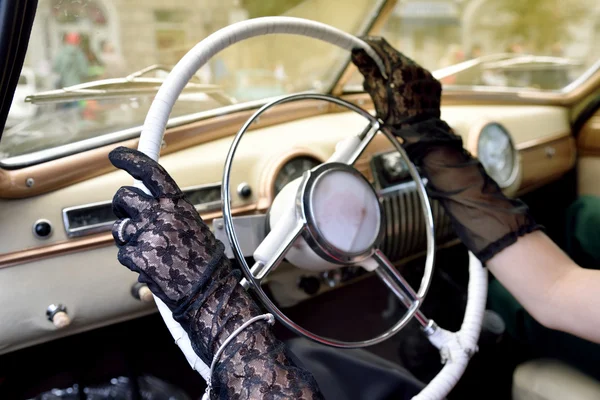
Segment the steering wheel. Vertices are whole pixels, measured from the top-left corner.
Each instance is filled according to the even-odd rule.
[[[487,292],[487,273],[473,254],[469,254],[469,271],[468,300],[463,323],[459,332],[449,332],[439,327],[419,310],[427,293],[432,277],[435,249],[433,217],[423,181],[397,140],[368,112],[350,103],[334,97],[315,94],[302,94],[283,97],[263,106],[243,125],[233,141],[225,163],[222,188],[223,216],[227,232],[234,254],[245,274],[244,287],[253,289],[266,308],[281,322],[294,331],[312,340],[335,347],[346,348],[364,347],[386,340],[402,329],[413,317],[417,319],[428,338],[440,351],[444,368],[415,399],[441,399],[447,395],[460,378],[477,347]],[[359,114],[369,123],[359,135],[340,141],[330,159],[291,182],[276,197],[270,211],[271,231],[254,253],[255,263],[251,268],[243,256],[233,225],[229,180],[234,156],[239,143],[250,124],[267,109],[275,105],[305,98],[329,101]],[[275,306],[261,288],[261,280],[285,258],[298,267],[323,271],[346,265],[358,265],[376,273],[408,309],[404,316],[386,332],[374,338],[358,342],[345,342],[319,336],[297,325]],[[383,234],[383,215],[378,196],[367,179],[351,166],[379,131],[387,137],[407,163],[410,174],[415,181],[422,211],[426,223],[427,253],[424,276],[416,293],[377,246]],[[200,42],[183,57],[173,69],[155,97],[145,120],[138,149],[157,161],[168,118],[176,100],[192,76],[213,56],[230,45],[251,37],[279,33],[308,36],[328,42],[348,50],[361,47],[374,59],[385,77],[382,60],[364,41],[328,25],[303,19],[286,17],[265,17],[237,23],[221,29]],[[170,311],[160,299],[155,298],[163,319],[192,367],[207,380],[210,370],[193,351],[188,336],[172,317]],[[135,185],[148,192],[141,182],[136,181]]]

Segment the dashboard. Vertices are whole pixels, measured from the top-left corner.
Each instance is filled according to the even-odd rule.
[[[23,198],[0,200],[0,219],[12,229],[0,231],[0,302],[11,306],[0,309],[0,354],[60,337],[156,312],[153,302],[144,302],[135,274],[118,264],[116,258],[117,250],[109,230],[115,218],[109,203],[118,187],[131,184],[132,178],[122,171],[112,170]],[[568,120],[568,109],[556,106],[475,106],[449,105],[442,108],[442,116],[463,139],[466,149],[480,156],[486,168],[501,184],[506,193],[512,196],[527,192],[558,178],[575,165],[575,147]],[[315,112],[280,119],[269,125],[260,125],[249,132],[240,145],[232,171],[232,209],[236,218],[263,220],[276,194],[289,182],[329,158],[339,140],[361,132],[366,124],[359,115],[315,109]],[[354,166],[374,185],[385,213],[385,234],[380,247],[397,264],[422,254],[425,244],[424,227],[413,182],[408,177],[405,163],[382,135],[377,135]],[[166,151],[160,162],[171,174],[218,236],[224,234],[220,221],[220,185],[223,165],[232,137],[244,119],[235,117],[230,121],[211,121],[206,123],[219,124],[210,140],[189,145],[197,139],[202,126],[183,127],[166,136]],[[363,271],[355,268],[312,274],[285,263],[270,275],[267,283],[276,301],[284,307],[335,288],[360,277]],[[450,245],[456,242],[448,218],[434,200],[432,205],[438,245]],[[71,159],[70,169],[80,168],[83,175],[93,154],[83,154]],[[63,307],[69,322],[59,326],[48,317]],[[56,174],[38,175],[32,169],[14,174],[32,174],[42,186],[45,182],[40,176],[51,178]]]

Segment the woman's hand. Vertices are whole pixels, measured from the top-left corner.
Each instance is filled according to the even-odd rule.
[[[178,321],[189,335],[194,350],[206,364],[210,365],[214,355],[227,338],[247,321],[261,314],[260,309],[239,283],[241,272],[233,269],[224,253],[224,246],[215,237],[168,173],[157,163],[138,151],[120,147],[108,154],[112,163],[144,183],[151,195],[133,187],[121,187],[113,199],[114,213],[120,218],[113,227],[113,235],[119,248],[118,260],[124,265],[139,274],[139,279],[172,310],[174,319]],[[260,321],[249,325],[229,343],[222,354],[212,379],[213,392],[219,399],[238,398],[262,399],[267,398],[321,399],[322,397],[312,376],[299,368],[292,362],[284,345],[275,338],[266,322]]]
[[[135,178],[143,182],[151,193],[151,196],[134,187],[123,187],[118,190],[113,199],[113,211],[120,220],[116,222],[113,228],[113,236],[119,248],[118,259],[121,263],[133,271],[139,273],[139,281],[147,284],[151,291],[165,303],[172,311],[195,294],[197,286],[203,276],[210,277],[223,260],[224,250],[223,244],[216,240],[208,227],[201,219],[194,206],[186,200],[183,193],[171,177],[160,165],[139,152],[121,147],[110,153],[109,158],[116,167],[125,170]]]
[[[400,138],[409,157],[428,181],[427,188],[431,197],[438,199],[452,220],[455,231],[464,244],[484,263],[500,251],[516,242],[517,238],[540,228],[530,215],[527,206],[518,200],[508,199],[485,171],[482,165],[463,148],[462,139],[440,118],[441,84],[425,69],[393,48],[382,38],[366,37],[365,40],[385,62],[387,79],[383,77],[376,65],[364,51],[358,49],[353,51],[352,60],[365,77],[364,88],[373,100],[377,115],[384,123],[384,127]]]
[[[403,54],[394,49],[383,37],[367,37],[362,39],[369,44],[381,58],[384,64],[387,78],[383,77],[379,68],[365,51],[361,49],[355,49],[352,53],[352,61],[364,77],[364,89],[371,97],[374,103],[377,117],[383,121],[387,126],[400,126],[412,117],[440,117],[441,84],[433,77],[431,73]]]

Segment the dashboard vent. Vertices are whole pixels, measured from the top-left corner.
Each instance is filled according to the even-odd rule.
[[[112,211],[112,201],[101,202],[64,208],[62,212],[65,229],[68,237],[78,237],[100,232],[109,231],[117,218]],[[212,184],[200,185],[183,189],[187,199],[195,206],[198,212],[202,213],[219,210],[221,206],[221,183],[214,183]]]
[[[391,261],[396,261],[426,250],[426,244],[425,223],[414,181],[410,181],[384,190],[381,199],[382,205],[385,215],[385,234],[381,244],[381,249]],[[455,237],[452,229],[450,220],[440,203],[435,200],[430,199],[433,214],[436,243],[445,243]]]

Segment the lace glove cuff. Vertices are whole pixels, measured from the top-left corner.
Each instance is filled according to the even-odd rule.
[[[543,228],[531,216],[528,206],[520,200],[506,197],[499,186],[486,172],[481,163],[463,148],[462,139],[453,133],[450,127],[443,120],[432,118],[398,129],[392,129],[393,133],[403,140],[405,148],[409,157],[421,171],[421,175],[428,180],[427,186],[428,194],[433,198],[438,199],[451,219],[455,231],[461,240],[482,262],[486,262],[496,254],[517,241],[518,237]]]

